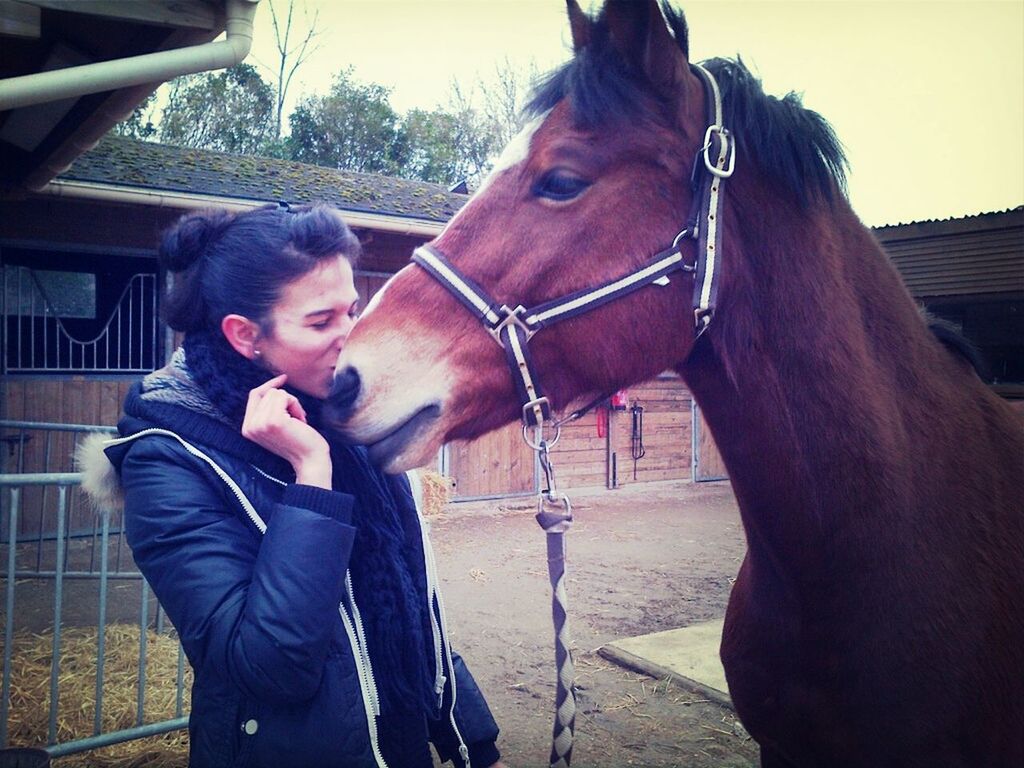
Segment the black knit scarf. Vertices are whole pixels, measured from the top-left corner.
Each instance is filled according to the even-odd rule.
[[[425,639],[431,636],[425,580],[414,563],[423,562],[418,524],[409,512],[403,516],[393,493],[392,482],[368,461],[365,449],[335,440],[320,422],[321,401],[294,390],[287,390],[300,399],[310,424],[325,434],[331,446],[333,489],[354,495],[353,521],[356,531],[350,565],[354,591],[361,610],[369,650],[384,713],[392,716],[398,713],[433,712],[438,704],[433,689],[433,657]],[[250,390],[270,379],[274,375],[235,352],[220,333],[191,332],[184,339],[185,361],[193,380],[232,424],[241,427]]]

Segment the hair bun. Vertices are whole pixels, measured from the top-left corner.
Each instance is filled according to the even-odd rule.
[[[164,234],[158,253],[158,258],[161,265],[171,272],[181,272],[191,267],[205,255],[211,245],[219,238],[234,219],[236,214],[225,211],[210,211],[186,214]]]

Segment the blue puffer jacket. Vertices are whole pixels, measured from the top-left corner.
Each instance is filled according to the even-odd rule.
[[[145,418],[127,417],[118,426],[123,437],[105,444],[109,464],[121,478],[127,537],[136,561],[177,630],[195,675],[190,722],[190,765],[195,768],[241,766],[276,768],[356,768],[385,765],[378,746],[376,693],[373,662],[366,651],[358,605],[373,596],[353,595],[346,571],[355,531],[351,524],[352,495],[292,484],[289,465],[218,421],[177,406],[146,403]],[[432,599],[434,659],[441,705],[436,719],[426,718],[430,738],[442,759],[484,768],[499,758],[494,745],[498,729],[481,694],[461,658],[449,649],[442,621],[443,612],[433,555],[423,527],[422,570]],[[409,479],[392,478],[394,494],[404,509],[424,526]],[[140,396],[137,388],[126,402],[126,413],[139,412]]]

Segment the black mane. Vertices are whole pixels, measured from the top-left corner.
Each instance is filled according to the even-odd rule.
[[[734,60],[718,58],[702,63],[716,78],[722,93],[725,125],[735,135],[740,163],[749,160],[757,164],[765,174],[784,186],[804,205],[817,196],[830,200],[835,189],[845,190],[846,159],[841,145],[827,121],[815,112],[804,108],[798,95],[792,92],[781,99],[765,94],[759,81],[738,58]],[[583,128],[603,126],[613,122],[646,115],[664,104],[640,73],[630,66],[617,51],[610,38],[608,25],[602,14],[592,24],[590,42],[575,57],[549,75],[537,85],[524,110],[527,115],[535,116],[549,110],[565,98],[569,99],[575,121]],[[683,13],[666,6],[664,11],[683,55],[688,54],[688,31]]]

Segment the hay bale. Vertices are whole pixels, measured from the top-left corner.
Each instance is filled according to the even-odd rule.
[[[23,632],[15,633],[12,648],[11,702],[8,729],[11,746],[42,747],[46,744],[49,713],[49,687],[53,639],[52,630],[38,634]],[[93,735],[97,641],[97,627],[87,628],[67,628],[62,631],[57,720],[57,740],[61,743]],[[135,726],[138,683],[139,626],[112,623],[106,627],[102,727],[104,733]],[[181,730],[160,736],[128,742],[55,760],[54,768],[114,768],[169,768],[187,764],[188,744],[187,731]],[[147,636],[147,676],[144,702],[146,723],[175,718],[178,642],[174,636],[148,631]],[[191,669],[185,663],[183,710],[187,715],[190,705]]]
[[[435,471],[421,469],[417,471],[423,490],[423,514],[427,517],[439,516],[444,510],[450,499],[453,488],[453,483],[449,478]]]

